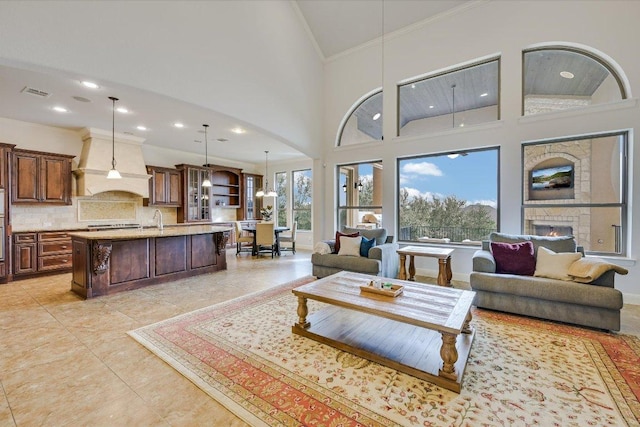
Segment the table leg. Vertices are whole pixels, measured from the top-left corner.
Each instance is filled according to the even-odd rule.
[[[415,271],[416,273],[415,264],[415,256],[413,255],[409,255],[410,259],[409,266],[409,276],[408,280],[411,281],[415,281]]]
[[[406,280],[407,276],[405,269],[406,258],[406,254],[401,254],[399,255],[400,259],[399,274],[399,279],[402,280]]]
[[[279,238],[279,234],[281,234],[277,231],[275,231],[275,252],[277,256],[280,256],[281,254],[280,249]]]
[[[447,287],[451,287],[451,280],[452,276],[451,267],[451,257],[445,258],[438,258],[439,269],[437,281],[438,285]]]
[[[455,364],[458,359],[458,354],[456,348],[457,335],[443,332],[442,334],[442,344],[440,354],[443,361],[443,365],[438,374],[443,377],[456,381],[457,381],[457,374],[455,371]]]
[[[471,311],[469,311],[465,319],[462,330],[462,333],[469,334],[470,334],[473,332],[471,328],[470,323],[472,319],[472,316]]]
[[[252,255],[255,256],[258,254],[257,239],[257,232],[254,231],[252,234],[253,238]]]
[[[309,327],[310,323],[306,321],[306,317],[308,313],[307,298],[302,296],[298,296],[298,302],[297,313],[299,317],[298,323],[294,324],[298,327],[305,329]]]

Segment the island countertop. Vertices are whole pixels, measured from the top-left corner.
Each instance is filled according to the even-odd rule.
[[[163,230],[153,227],[139,229],[133,228],[120,229],[96,231],[86,231],[70,232],[69,236],[90,240],[123,240],[145,238],[170,237],[202,234],[232,232],[233,228],[229,227],[206,224],[208,225],[200,225],[178,226],[165,226]]]

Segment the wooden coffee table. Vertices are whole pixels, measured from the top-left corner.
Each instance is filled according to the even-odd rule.
[[[399,279],[403,280],[408,278],[411,281],[415,280],[415,268],[414,257],[417,256],[438,258],[439,270],[437,280],[437,285],[451,287],[451,280],[452,276],[451,265],[451,254],[455,249],[427,247],[429,246],[407,246],[396,250],[400,257]],[[408,277],[405,268],[407,254],[409,257],[409,273]]]
[[[293,333],[307,337],[433,383],[456,392],[460,392],[462,379],[475,333],[468,323],[472,320],[470,309],[475,292],[384,278],[383,281],[404,286],[403,293],[396,297],[375,294],[361,291],[360,286],[368,284],[375,276],[349,272],[341,272],[291,290],[298,299],[297,313],[299,318],[292,328]],[[323,302],[321,309],[310,314],[307,303],[309,299]]]

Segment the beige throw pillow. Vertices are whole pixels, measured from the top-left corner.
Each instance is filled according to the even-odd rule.
[[[362,236],[352,237],[340,236],[340,247],[338,255],[343,256],[355,256],[360,257],[360,248]]]
[[[568,274],[569,268],[573,263],[581,258],[581,253],[556,253],[544,247],[540,246],[537,252],[536,267],[534,276],[551,278],[560,280],[571,281],[572,279]]]

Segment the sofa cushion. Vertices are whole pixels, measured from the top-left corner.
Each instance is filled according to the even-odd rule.
[[[347,237],[355,237],[360,235],[358,231],[354,232],[356,233],[346,233],[336,232],[335,240],[334,251],[335,254],[339,253],[341,243],[340,242],[340,237],[344,236]]]
[[[375,243],[375,239],[367,239],[366,237],[362,236],[361,235],[362,241],[361,239],[360,250],[360,256],[367,257],[368,257],[369,253],[369,250],[373,247]]]
[[[375,245],[380,245],[385,243],[387,236],[387,230],[383,228],[371,229],[356,229],[347,227],[343,227],[343,233],[358,233],[368,239],[375,239]]]
[[[599,307],[615,310],[620,310],[623,305],[622,293],[617,289],[539,277],[531,277],[507,274],[498,276],[496,274],[472,272],[470,276],[470,283],[473,291],[480,291],[518,296],[544,301],[555,301],[572,304]]]
[[[515,243],[491,242],[491,250],[496,262],[496,273],[501,274],[515,274],[520,275],[533,276],[536,269],[536,259],[534,255],[533,243],[530,241]]]
[[[531,241],[534,246],[534,254],[537,254],[538,248],[541,246],[545,247],[557,253],[562,252],[576,252],[577,246],[573,236],[559,236],[555,237],[527,235],[512,235],[503,233],[493,232],[489,235],[489,240],[493,242],[516,243],[524,241]]]
[[[569,281],[573,280],[568,274],[569,269],[572,263],[573,263],[581,258],[581,254],[576,252],[574,253],[556,253],[553,251],[541,246],[538,250],[536,262],[535,276]]]
[[[341,241],[340,248],[338,254],[340,256],[360,256],[360,247],[362,239],[362,236],[349,237],[345,236],[341,236],[340,241]]]
[[[381,262],[380,260],[361,257],[339,256],[335,254],[321,254],[313,253],[311,259],[314,268],[321,268],[328,271],[329,274],[344,270],[374,275],[378,275],[381,270]]]

